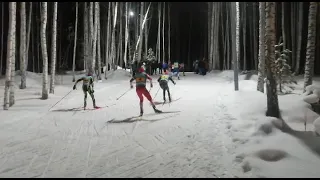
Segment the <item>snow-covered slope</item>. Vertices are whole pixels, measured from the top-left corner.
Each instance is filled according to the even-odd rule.
[[[108,80],[95,84],[95,97],[99,106],[110,106],[104,109],[83,111],[83,94],[80,87],[61,100],[72,88],[72,75],[61,76],[62,82],[56,87],[55,94],[50,96],[49,100],[40,100],[41,88],[41,75],[28,73],[27,90],[16,89],[16,104],[7,111],[0,110],[0,145],[1,149],[0,160],[0,177],[319,177],[320,160],[316,153],[317,147],[316,137],[311,133],[302,133],[297,131],[304,131],[304,122],[307,121],[307,131],[313,131],[313,121],[320,116],[311,111],[309,105],[303,101],[302,96],[292,94],[278,97],[283,118],[295,131],[284,133],[277,129],[274,124],[281,125],[278,120],[264,116],[266,108],[266,95],[256,91],[256,76],[240,75],[240,90],[235,93],[233,85],[233,76],[232,72],[213,73],[203,76],[187,73],[178,80],[176,86],[169,84],[173,99],[180,99],[170,104],[158,105],[158,109],[172,113],[155,115],[148,102],[144,102],[145,116],[140,121],[126,122],[120,121],[139,114],[139,103],[135,90],[129,90],[129,76],[125,70],[117,70],[108,76]],[[159,88],[158,84],[154,82],[154,88],[150,90],[155,102],[162,102],[162,91],[157,92]],[[3,99],[3,80],[0,80],[0,98]],[[91,98],[88,98],[88,107],[92,106]],[[55,107],[47,111],[60,100]],[[128,92],[117,100],[124,92]]]

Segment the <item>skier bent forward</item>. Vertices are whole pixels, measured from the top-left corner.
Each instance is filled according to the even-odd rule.
[[[157,109],[156,108],[151,96],[149,92],[146,88],[146,80],[149,79],[151,88],[153,87],[152,80],[152,79],[149,75],[145,73],[143,67],[139,68],[137,73],[131,78],[130,83],[131,88],[133,88],[132,82],[135,80],[136,82],[136,92],[139,98],[140,102],[140,116],[144,115],[143,114],[143,96],[145,96],[150,102],[155,112],[156,113],[160,113],[161,111]]]
[[[73,90],[77,89],[76,88],[77,83],[81,81],[83,81],[82,89],[84,93],[84,110],[86,109],[87,101],[87,93],[89,93],[89,95],[90,95],[93,102],[93,107],[96,108],[97,108],[95,101],[94,95],[93,92],[94,94],[93,86],[94,88],[93,82],[93,78],[91,73],[88,73],[87,75],[77,80],[73,87]]]

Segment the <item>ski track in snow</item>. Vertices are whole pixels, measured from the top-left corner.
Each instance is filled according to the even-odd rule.
[[[177,86],[169,85],[174,99],[182,96],[181,100],[158,106],[162,111],[182,111],[174,114],[157,114],[144,117],[140,120],[130,123],[106,123],[112,119],[124,119],[139,114],[139,103],[135,90],[131,90],[117,101],[116,98],[126,91],[129,86],[129,80],[123,80],[109,88],[102,88],[97,90],[95,95],[98,106],[111,105],[107,108],[82,113],[72,112],[54,112],[55,109],[68,109],[78,107],[83,104],[83,94],[79,90],[72,93],[58,104],[50,112],[46,111],[70,90],[66,88],[56,92],[61,95],[46,102],[39,100],[27,100],[21,101],[17,100],[16,104],[22,104],[19,108],[7,111],[0,111],[1,116],[13,118],[0,121],[1,140],[0,169],[0,177],[110,177],[161,177],[165,178],[172,177],[234,177],[242,176],[232,160],[234,146],[231,139],[228,127],[230,121],[236,120],[228,111],[227,105],[222,101],[227,92],[223,89],[232,87],[222,79],[189,74],[177,81]],[[154,113],[148,101],[144,98],[144,110],[146,114]],[[37,106],[28,107],[29,114],[18,113],[23,107],[31,104],[41,104]],[[153,98],[160,85],[154,82],[154,88],[150,91]],[[159,93],[155,100],[160,102],[163,95]],[[23,90],[17,90],[17,99],[22,95]],[[88,107],[92,107],[92,101],[88,96]],[[97,86],[110,86],[102,83]]]

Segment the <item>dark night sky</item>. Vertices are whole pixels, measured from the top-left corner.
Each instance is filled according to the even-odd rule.
[[[198,59],[203,58],[205,52],[204,49],[204,45],[207,32],[207,2],[170,2],[171,6],[171,54],[172,60],[178,60],[187,63],[188,58],[188,54],[189,32],[191,37],[191,42],[190,51],[191,61]],[[157,36],[158,22],[156,5],[154,5],[153,17],[157,17],[152,19],[152,25],[149,39],[150,43],[155,44],[157,40]],[[180,52],[177,48],[177,41],[181,42],[180,43]],[[190,24],[192,25],[190,30]]]

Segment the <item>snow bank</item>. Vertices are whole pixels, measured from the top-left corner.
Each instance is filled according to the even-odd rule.
[[[126,70],[120,69],[118,69],[114,71],[110,71],[110,75],[109,73],[107,77],[108,79],[109,80],[129,80],[131,76],[130,72],[129,72]]]
[[[307,122],[307,131],[320,126],[320,116],[311,110],[311,106],[307,103],[299,96],[292,94],[284,96],[279,96],[279,105],[283,119],[293,130],[286,129],[289,133],[285,133],[279,130],[287,126],[280,120],[273,118],[264,116],[266,109],[266,95],[258,92],[254,88],[257,82],[249,81],[240,81],[240,91],[233,93],[233,97],[226,99],[227,103],[234,111],[232,112],[233,116],[238,117],[238,120],[229,125],[232,133],[233,141],[238,147],[235,151],[234,161],[241,167],[243,172],[250,175],[250,177],[266,177],[270,178],[275,177],[319,177],[320,175],[318,168],[320,165],[320,160],[319,156],[315,151],[320,151],[320,138],[317,143],[313,138],[318,138],[304,131],[304,123]],[[310,144],[319,144],[319,147],[311,147]],[[311,143],[305,140],[313,141]],[[247,103],[242,103],[244,101]]]

